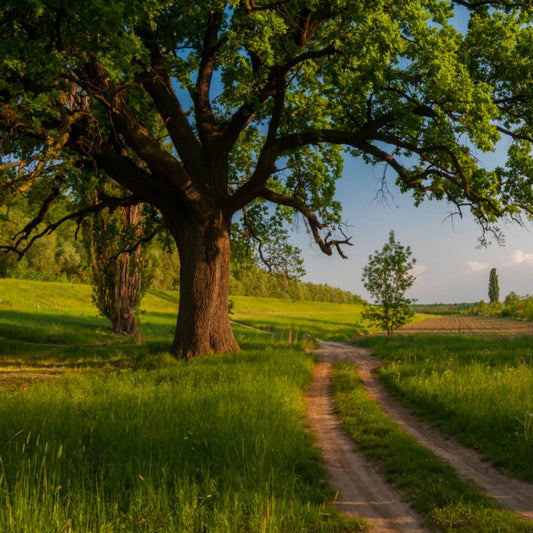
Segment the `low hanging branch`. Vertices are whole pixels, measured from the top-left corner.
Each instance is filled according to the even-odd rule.
[[[330,230],[324,240],[321,236],[319,230],[326,228],[326,224],[320,222],[316,215],[301,199],[284,195],[264,188],[261,196],[265,199],[277,204],[291,207],[303,215],[307,221],[313,237],[323,253],[327,255],[332,255],[334,247],[341,257],[346,259],[347,257],[342,250],[342,246],[347,245],[352,246],[351,237],[347,237],[342,231],[343,239],[331,239],[331,232]]]
[[[83,219],[90,215],[98,213],[105,209],[114,209],[121,206],[130,206],[142,203],[138,197],[134,196],[124,197],[125,198],[106,197],[104,201],[78,210],[67,215],[52,223],[47,224],[46,228],[30,237],[31,231],[44,221],[43,211],[47,202],[46,200],[38,214],[31,222],[27,224],[24,230],[18,233],[14,245],[0,245],[0,251],[16,253],[19,259],[23,257],[33,244],[37,240],[52,233],[63,224],[70,220],[76,220],[80,224]]]

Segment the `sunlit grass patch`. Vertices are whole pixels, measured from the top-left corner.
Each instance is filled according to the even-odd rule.
[[[242,351],[235,355],[216,355],[185,363],[176,361],[165,350],[171,342],[177,311],[177,294],[149,292],[141,306],[142,343],[125,336],[113,336],[105,320],[96,316],[88,287],[0,279],[0,373],[5,372],[0,385],[0,530],[16,532],[98,531],[233,532],[349,532],[359,530],[361,522],[345,518],[326,504],[330,497],[319,455],[304,427],[304,393],[311,376],[312,356],[285,340],[273,339],[271,334],[234,326]],[[44,296],[59,290],[63,291],[52,306]]]
[[[334,394],[337,408],[347,430],[361,449],[382,468],[388,479],[403,489],[411,504],[435,526],[445,531],[472,532],[533,532],[533,523],[520,521],[515,515],[501,508],[487,496],[481,493],[471,484],[460,479],[453,468],[436,457],[426,448],[420,445],[390,420],[376,403],[370,399],[357,376],[355,367],[349,363],[340,363],[335,366],[333,381]]]
[[[472,337],[414,336],[397,338],[389,343],[379,339],[365,339],[364,344],[371,347],[377,356],[392,361],[379,372],[387,387],[418,413],[430,420],[445,431],[455,435],[458,439],[484,453],[491,462],[515,475],[531,482],[533,477],[533,345],[530,337],[497,340]]]
[[[265,298],[237,297],[230,297],[234,302],[233,314],[232,318],[250,325],[270,331],[276,339],[288,339],[290,333],[292,339],[299,339],[307,334],[313,337],[330,340],[342,340],[347,341],[354,336],[369,331],[368,327],[361,323],[361,313],[364,306],[353,304],[336,304],[317,302],[297,301],[297,302]]]

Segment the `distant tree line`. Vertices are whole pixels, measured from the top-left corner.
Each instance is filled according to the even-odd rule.
[[[417,313],[440,315],[451,315],[464,314],[469,312],[473,308],[478,304],[474,303],[457,303],[449,304],[436,303],[432,304],[417,304],[413,306],[413,310]]]
[[[230,295],[237,295],[275,298],[293,300],[302,300],[335,303],[358,304],[363,301],[360,297],[349,292],[324,284],[315,284],[298,280],[282,274],[270,274],[265,270],[259,267],[246,270],[233,265],[230,275]]]
[[[21,260],[13,253],[0,253],[0,277],[6,277],[47,281],[62,281],[91,283],[91,248],[83,239],[83,235],[76,235],[76,223],[70,222],[60,227],[57,231],[36,241]],[[260,258],[244,248],[242,242],[236,239],[234,245],[234,259],[231,266],[230,283],[230,294],[252,296],[337,303],[359,303],[363,300],[357,295],[328,285],[303,282],[298,279],[304,272],[301,266],[287,270],[280,270],[270,273],[260,266]],[[180,267],[177,251],[173,242],[163,234],[158,236],[143,248],[144,263],[143,274],[149,281],[150,288],[161,290],[177,290],[179,286]],[[3,236],[12,235],[14,228],[19,227],[30,220],[26,208],[19,202],[15,205],[0,207],[0,245]],[[297,256],[293,256],[293,261],[298,261]]]
[[[470,314],[485,316],[500,316],[506,318],[511,318],[526,321],[533,321],[533,296],[529,295],[521,296],[512,291],[505,297],[503,303],[489,304],[482,300],[470,309]]]

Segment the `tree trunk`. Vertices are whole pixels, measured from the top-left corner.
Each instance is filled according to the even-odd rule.
[[[188,360],[195,357],[217,352],[233,353],[240,350],[230,326],[228,303],[230,251],[230,222],[220,213],[201,222],[189,219],[185,223],[173,222],[171,228],[179,250],[181,268],[180,275],[180,298],[178,316],[172,352],[176,357]]]
[[[139,246],[133,254],[127,253],[121,254],[118,259],[116,278],[116,283],[114,287],[114,307],[109,318],[111,320],[114,333],[121,333],[134,336],[138,334],[137,323],[135,313],[135,306],[138,299],[138,293],[141,289],[142,282],[140,268],[131,268],[131,264],[132,260],[140,261],[141,250]]]

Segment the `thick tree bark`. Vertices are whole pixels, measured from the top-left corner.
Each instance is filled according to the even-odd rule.
[[[188,360],[194,357],[217,352],[233,353],[240,350],[233,334],[230,324],[228,303],[230,251],[230,224],[221,213],[202,221],[188,219],[185,223],[174,221],[169,224],[176,240],[180,257],[180,299],[176,331],[171,351],[176,357]]]

